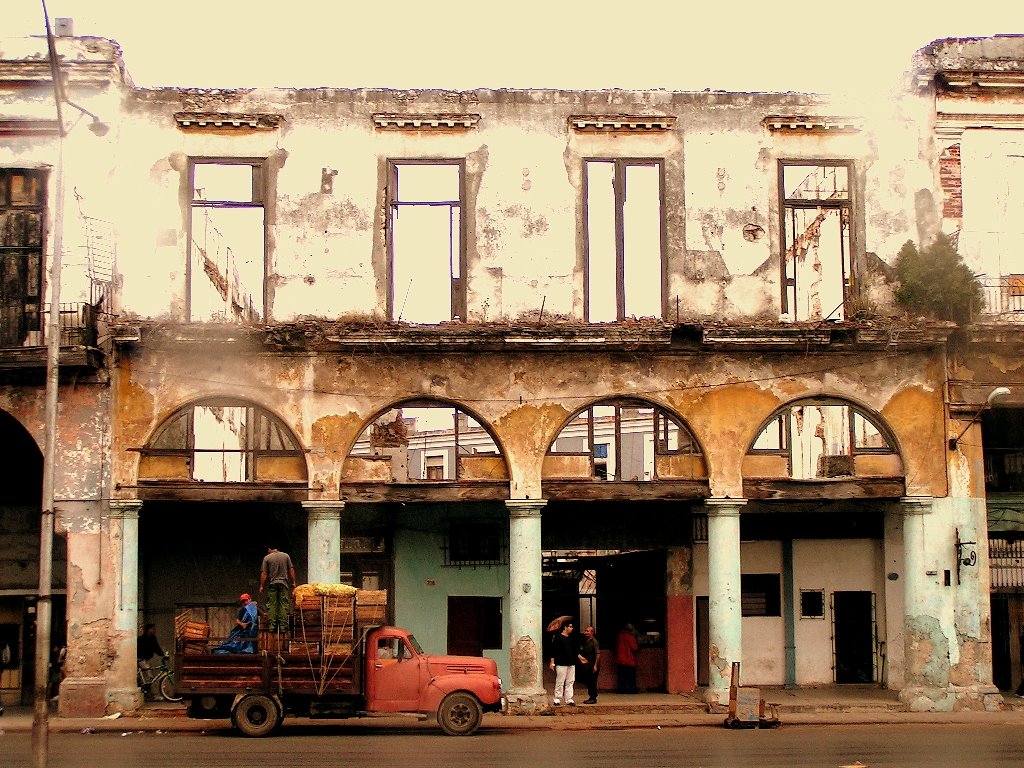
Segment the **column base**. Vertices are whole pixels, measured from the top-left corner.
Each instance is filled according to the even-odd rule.
[[[939,712],[972,711],[999,712],[1003,707],[1003,697],[994,685],[985,684],[970,686],[956,686],[940,687],[908,686],[899,691],[899,700],[907,706],[909,712]]]
[[[514,715],[535,715],[542,714],[550,710],[551,705],[546,691],[539,690],[531,691],[506,692],[507,708],[507,714]]]
[[[703,700],[709,706],[709,711],[713,712],[717,711],[716,708],[723,707],[727,708],[729,704],[730,688],[711,688],[709,687],[704,689],[703,696]]]
[[[108,689],[106,698],[107,704],[106,710],[108,714],[115,712],[130,712],[140,709],[144,703],[144,697],[142,691],[137,687],[125,688]]]
[[[58,714],[62,717],[103,717],[106,713],[107,698],[106,691],[106,682],[104,678],[73,678],[69,677],[62,681],[59,687]]]

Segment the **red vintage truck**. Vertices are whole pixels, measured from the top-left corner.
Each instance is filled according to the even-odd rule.
[[[227,717],[246,736],[270,735],[287,715],[320,718],[350,718],[375,713],[416,713],[435,716],[442,731],[450,735],[470,735],[478,729],[484,712],[502,711],[504,700],[495,662],[486,658],[426,654],[409,630],[374,623],[383,616],[383,606],[360,605],[358,590],[351,597],[319,596],[319,608],[299,607],[287,632],[273,635],[262,634],[251,642],[254,652],[224,652],[215,639],[194,637],[203,633],[188,621],[176,631],[175,690],[189,701],[189,716],[203,718]],[[380,592],[369,598],[379,603]]]

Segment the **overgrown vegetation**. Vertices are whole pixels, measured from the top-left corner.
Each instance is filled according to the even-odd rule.
[[[970,321],[981,307],[983,298],[981,284],[965,264],[949,236],[941,233],[931,244],[919,250],[913,241],[907,241],[900,250],[895,261],[894,270],[899,284],[895,291],[895,297],[898,304],[909,312],[923,315],[937,319],[954,321],[963,324]]]

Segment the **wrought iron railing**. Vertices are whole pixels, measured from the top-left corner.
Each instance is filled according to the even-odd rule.
[[[997,277],[979,277],[983,291],[983,305],[981,310],[983,314],[996,315],[1019,313],[1024,315],[1024,274],[1018,275],[1008,275]]]

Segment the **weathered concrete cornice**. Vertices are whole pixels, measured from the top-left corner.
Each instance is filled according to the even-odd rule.
[[[669,324],[654,320],[601,324],[572,323],[450,323],[432,326],[366,321],[326,321],[308,320],[252,326],[231,324],[177,323],[123,320],[112,325],[111,336],[122,350],[137,345],[227,345],[250,348],[254,353],[277,352],[320,353],[398,351],[420,352],[487,351],[650,351],[699,353],[713,351],[769,351],[805,354],[810,350],[850,352],[935,347],[945,344],[956,327],[945,322],[918,326],[877,326],[860,323]]]
[[[84,86],[104,86],[122,79],[119,63],[115,60],[102,60],[100,61],[61,61],[61,70],[70,84]],[[40,60],[0,60],[0,81],[9,84],[17,83],[26,84],[48,84],[52,82],[52,73],[48,59]]]
[[[726,325],[704,326],[702,336],[702,346],[709,349],[724,350],[768,350],[805,352],[809,350],[861,351],[903,349],[911,347],[925,348],[945,345],[954,327],[945,323],[916,326],[891,324],[883,326],[852,322],[825,322],[823,323],[788,324]]]
[[[967,327],[963,335],[965,341],[972,346],[1006,346],[1015,347],[1019,355],[1024,352],[1024,322],[1004,322],[1002,323],[974,323]]]

